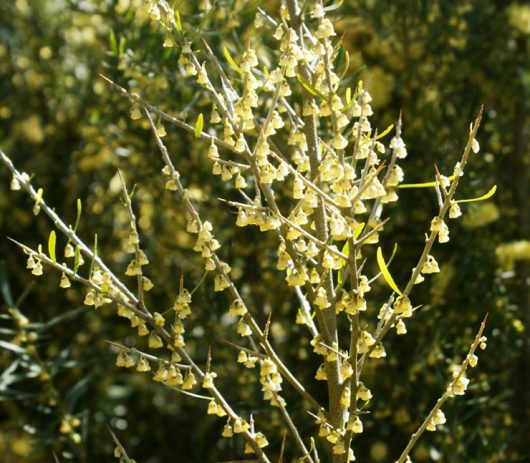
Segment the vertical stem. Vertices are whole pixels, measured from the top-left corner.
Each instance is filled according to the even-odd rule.
[[[343,413],[343,407],[340,402],[342,390],[342,382],[339,365],[340,360],[337,356],[337,360],[330,362],[325,362],[326,373],[327,377],[328,394],[329,424],[338,429],[342,423]],[[317,178],[320,159],[319,153],[320,149],[317,131],[317,120],[315,116],[304,116],[304,131],[307,141],[310,163],[310,170],[311,178]],[[325,243],[328,239],[328,229],[326,213],[323,200],[319,197],[317,207],[314,214],[317,239]],[[323,311],[323,316],[330,337],[324,341],[329,345],[338,344],[337,323],[334,303],[328,308]],[[292,26],[299,33],[300,47],[304,46],[302,41],[303,33],[299,6],[297,0],[288,0],[287,4]],[[326,290],[329,300],[335,300],[333,278],[332,271],[324,271],[320,263],[319,273],[323,280],[322,285]],[[302,104],[314,104],[314,98],[305,91],[302,97]],[[311,78],[306,68],[300,65],[300,71],[310,83]],[[333,462],[340,462],[340,455],[333,455]],[[322,250],[318,258],[321,263],[323,251]]]

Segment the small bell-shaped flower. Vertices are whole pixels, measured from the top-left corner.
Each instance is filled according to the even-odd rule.
[[[163,342],[159,335],[154,331],[152,331],[149,336],[148,343],[149,347],[155,349],[157,349],[163,347]]]
[[[151,370],[151,367],[148,361],[143,357],[141,357],[136,366],[137,371],[140,372],[146,372]]]

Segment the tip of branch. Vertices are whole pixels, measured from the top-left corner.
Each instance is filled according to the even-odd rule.
[[[116,446],[122,447],[121,446],[121,444],[118,439],[114,432],[112,430],[109,424],[106,424],[107,428]]]
[[[266,340],[268,337],[269,332],[271,323],[272,313],[273,312],[269,312],[265,326],[264,331],[264,336]]]
[[[26,246],[12,238],[8,236],[6,236],[6,238],[18,246],[23,249],[27,247]]]
[[[111,84],[115,84],[111,79],[100,73],[98,73],[98,76],[104,80],[108,83]]]
[[[180,291],[182,291],[184,287],[184,270],[181,270],[180,275]]]
[[[386,161],[382,161],[380,165],[378,167],[375,172],[375,175],[378,175],[385,167],[386,169]]]
[[[208,347],[208,351],[207,356],[206,365],[205,369],[207,373],[210,372],[211,367],[212,355],[212,348],[210,344]]]
[[[475,127],[476,127],[480,124],[483,114],[484,110],[484,106],[483,103],[480,107],[478,114],[475,120]]]
[[[124,176],[120,168],[117,169],[118,176],[119,176],[122,187],[123,190],[125,194],[127,193],[126,184]]]
[[[100,73],[100,74],[97,75],[102,79],[108,84],[115,89],[122,93],[122,94],[129,95],[129,92],[124,88],[109,78],[104,75]]]

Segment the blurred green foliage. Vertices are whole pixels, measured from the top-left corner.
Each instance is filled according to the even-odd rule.
[[[376,397],[357,454],[360,461],[387,461],[399,452],[420,418],[444,388],[449,364],[463,355],[483,314],[489,312],[489,350],[481,358],[479,378],[467,399],[451,404],[445,430],[424,437],[413,456],[415,461],[479,462],[524,461],[530,457],[523,437],[529,433],[530,381],[524,366],[529,360],[528,247],[505,244],[530,238],[526,199],[528,191],[528,133],[530,8],[523,2],[495,1],[358,0],[345,2],[335,13],[350,59],[348,78],[352,87],[362,77],[373,96],[378,126],[384,129],[403,111],[404,135],[410,154],[405,165],[406,182],[432,180],[434,162],[443,172],[456,162],[467,136],[468,124],[483,103],[486,117],[479,136],[483,154],[474,158],[460,194],[464,197],[479,196],[496,183],[500,187],[494,201],[466,206],[466,219],[452,229],[451,245],[435,252],[443,271],[414,297],[425,304],[404,338],[389,337],[390,358],[369,365],[369,385]],[[179,117],[193,122],[206,104],[201,90],[184,77],[178,65],[178,50],[163,47],[163,32],[150,19],[140,0],[16,0],[0,4],[0,144],[23,170],[36,174],[35,183],[44,188],[47,201],[72,223],[75,218],[75,201],[80,197],[85,205],[79,233],[90,242],[97,231],[100,251],[117,270],[126,268],[120,239],[128,232],[125,212],[119,200],[118,168],[124,172],[129,184],[138,183],[135,206],[141,232],[157,286],[151,305],[170,306],[182,272],[190,288],[202,278],[202,266],[190,249],[183,210],[166,191],[159,174],[162,164],[145,123],[129,119],[130,103],[113,92],[98,76],[99,72]],[[0,449],[6,461],[50,461],[52,449],[64,461],[114,461],[106,423],[114,428],[130,454],[139,462],[214,461],[239,457],[241,451],[220,438],[220,422],[203,413],[207,406],[156,386],[147,377],[117,369],[106,339],[130,342],[128,327],[107,309],[99,313],[78,309],[83,297],[73,289],[58,293],[58,277],[47,275],[31,288],[22,255],[3,237],[0,246],[5,265],[2,281],[2,340],[21,349],[1,347],[0,362],[6,371],[16,363],[17,380],[0,391],[2,411]],[[166,141],[202,214],[214,223],[227,260],[237,269],[237,282],[263,324],[272,310],[274,320],[296,312],[296,299],[270,290],[282,282],[269,256],[266,235],[233,229],[234,213],[215,199],[232,194],[210,180],[203,146],[181,130],[166,126]],[[205,339],[214,346],[214,359],[225,389],[238,392],[241,403],[259,419],[262,406],[255,378],[234,366],[235,350],[221,337],[226,300],[212,296],[207,279],[194,296],[211,311],[194,315],[191,347],[198,359],[206,359]],[[207,2],[179,2],[183,21],[201,31],[218,57],[226,45],[235,55],[244,42],[258,5],[272,12],[279,2],[219,0],[208,14],[203,12]],[[400,195],[411,207],[392,210],[387,246],[398,243],[403,272],[393,268],[397,280],[403,281],[434,211],[435,198],[424,190],[407,190]],[[0,234],[31,245],[46,241],[50,227],[46,219],[32,216],[30,203],[21,195],[8,193],[9,177],[0,170]],[[270,334],[289,365],[300,365],[310,339],[295,325],[288,331],[273,323]],[[15,307],[29,319],[28,329],[38,332],[37,343],[20,338],[20,326],[7,309]],[[59,429],[65,415],[79,418],[80,443]],[[312,426],[302,405],[286,393],[295,421]],[[313,380],[314,369],[295,372],[317,397],[326,395]],[[270,37],[252,33],[252,43],[261,44],[262,59],[268,60],[267,45],[275,46]],[[36,373],[44,365],[51,373],[53,388]],[[28,351],[28,345],[38,350],[39,362]],[[60,406],[49,405],[55,390]],[[9,300],[26,292],[23,301]]]

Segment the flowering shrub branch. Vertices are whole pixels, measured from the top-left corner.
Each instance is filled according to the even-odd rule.
[[[280,42],[278,50],[271,50],[271,68],[259,71],[260,58],[248,39],[242,55],[235,60],[225,48],[226,63],[219,59],[202,36],[192,42],[177,12],[164,0],[148,0],[149,13],[166,31],[164,46],[180,49],[179,68],[211,99],[210,125],[206,129],[202,112],[193,124],[170,114],[105,77],[105,82],[130,101],[132,119],[146,118],[162,159],[162,172],[167,190],[176,192],[186,211],[188,233],[197,237],[193,249],[203,259],[205,271],[213,275],[213,292],[227,292],[231,301],[227,312],[235,321],[235,330],[249,345],[239,347],[237,362],[250,369],[257,367],[264,400],[278,409],[302,461],[319,462],[319,449],[337,463],[355,460],[353,438],[363,432],[362,416],[373,395],[362,379],[366,361],[387,356],[383,342],[390,330],[404,336],[407,323],[419,307],[413,307],[410,297],[413,287],[440,269],[432,253],[434,244],[449,241],[449,228],[444,219],[462,215],[455,193],[471,153],[479,151],[477,137],[482,111],[471,125],[465,149],[451,176],[443,176],[436,168],[433,185],[440,211],[432,220],[424,247],[405,287],[401,291],[389,271],[381,247],[376,252],[380,272],[371,277],[373,249],[385,227],[384,206],[397,201],[404,174],[398,163],[407,156],[400,116],[388,147],[382,141],[392,127],[380,133],[370,125],[371,97],[361,81],[354,90],[345,89],[333,65],[338,49],[332,24],[321,1],[304,2],[301,7],[296,0],[287,0],[277,20],[260,10],[254,26],[275,28],[273,36]],[[111,342],[118,350],[116,365],[153,373],[153,381],[209,402],[207,413],[227,419],[221,436],[228,438],[240,433],[245,439],[245,453],[254,453],[260,462],[272,461],[265,449],[269,441],[257,427],[252,415],[244,419],[215,384],[222,380],[211,368],[211,351],[204,368],[196,364],[186,346],[185,323],[192,310],[192,294],[182,281],[172,309],[163,313],[151,311],[144,296],[156,286],[143,270],[150,262],[141,247],[131,195],[121,174],[123,203],[129,220],[129,234],[124,247],[132,256],[124,275],[136,278],[136,295],[97,253],[97,241],[92,250],[45,202],[42,190],[35,190],[28,175],[17,170],[7,155],[0,151],[0,157],[13,175],[12,189],[24,189],[35,202],[35,213],[43,210],[66,239],[65,258],[74,258],[73,264],[58,263],[55,252],[56,238],[50,234],[47,253],[16,243],[28,256],[28,267],[34,275],[42,275],[42,264],[59,272],[63,289],[74,281],[86,287],[85,304],[96,307],[115,302],[118,315],[127,319],[140,337],[146,336],[149,351],[129,348],[120,343]],[[211,163],[212,173],[241,193],[242,200],[222,199],[223,203],[237,210],[236,227],[256,226],[274,236],[277,253],[277,270],[285,274],[285,296],[294,291],[301,305],[295,317],[278,321],[288,327],[294,323],[307,326],[315,356],[321,361],[314,378],[327,384],[327,404],[319,404],[269,340],[270,320],[261,328],[253,308],[245,301],[231,275],[232,266],[223,260],[222,244],[215,238],[214,225],[200,215],[186,186],[186,176],[174,162],[164,141],[163,121],[193,134],[198,144],[207,143],[205,156]],[[432,430],[445,421],[441,408],[450,396],[463,394],[467,386],[466,369],[476,364],[475,348],[483,343],[484,320],[467,357],[450,384],[396,462],[410,461],[409,453],[425,429]],[[314,436],[303,435],[294,421],[282,392],[284,379],[308,404],[316,426]],[[386,301],[377,312],[368,295],[384,279],[391,288]],[[79,274],[83,256],[91,263],[87,273]],[[208,395],[189,392],[200,385]]]
[[[419,428],[411,437],[411,439],[396,463],[403,463],[411,461],[409,455],[414,446],[425,430],[435,431],[437,426],[445,423],[446,419],[441,409],[444,404],[448,399],[457,395],[463,395],[469,382],[465,375],[468,367],[476,367],[478,359],[475,352],[479,346],[483,349],[485,348],[487,339],[483,334],[487,318],[487,315],[482,322],[479,330],[464,361],[458,370],[454,371],[453,378],[443,395],[440,397]]]

